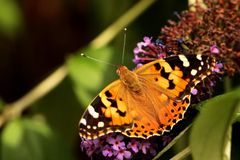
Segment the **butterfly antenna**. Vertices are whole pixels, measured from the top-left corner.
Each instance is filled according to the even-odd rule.
[[[94,61],[95,61],[109,65],[116,67],[118,67],[118,66],[108,62],[94,58],[83,53],[79,54],[83,57],[90,59]]]
[[[122,65],[124,63],[124,59],[126,46],[126,40],[127,32],[127,28],[124,28],[124,34],[123,45],[122,58]]]

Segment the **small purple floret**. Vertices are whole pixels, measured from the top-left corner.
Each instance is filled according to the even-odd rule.
[[[117,135],[117,137],[115,138],[111,137],[107,139],[107,142],[112,145],[112,147],[113,149],[118,151],[119,150],[125,147],[125,144],[122,140],[125,138],[121,135]]]
[[[108,145],[107,145],[103,148],[102,153],[105,157],[112,157],[113,155],[113,149]]]
[[[115,152],[117,160],[123,160],[124,158],[129,159],[131,156],[131,152],[126,150],[124,149],[126,148],[123,148]]]
[[[215,54],[219,54],[220,51],[219,50],[217,46],[215,45],[214,45],[210,47],[210,53]]]
[[[127,148],[132,149],[133,152],[137,153],[139,150],[140,143],[134,139],[132,139],[131,142],[128,143]]]
[[[198,91],[198,90],[194,88],[191,92],[192,95],[197,95]]]
[[[140,148],[144,154],[147,154],[148,149],[149,149],[151,144],[149,142],[145,141],[141,143]]]

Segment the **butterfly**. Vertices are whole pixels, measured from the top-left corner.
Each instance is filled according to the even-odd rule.
[[[174,125],[184,118],[184,114],[191,103],[191,93],[198,83],[202,82],[207,77],[213,73],[213,69],[216,63],[213,57],[198,54],[196,55],[184,55],[180,54],[162,59],[158,59],[142,66],[133,71],[129,70],[126,66],[120,66],[116,71],[120,78],[110,84],[101,91],[90,104],[82,116],[79,123],[79,136],[85,139],[94,139],[112,132],[120,132],[129,137],[143,138],[145,139],[157,135],[161,135],[165,132],[171,130]]]

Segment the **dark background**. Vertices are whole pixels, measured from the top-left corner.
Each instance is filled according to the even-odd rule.
[[[1,78],[0,87],[0,97],[6,102],[11,102],[16,100],[27,92],[36,85],[60,65],[64,63],[66,57],[87,44],[138,1],[129,1],[125,0],[120,2],[108,0],[103,1],[69,0],[31,0],[13,1],[9,2],[17,8],[17,15],[13,21],[12,25],[5,28],[5,24],[0,25],[0,74]],[[187,9],[187,1],[169,0],[171,1],[158,1],[153,5],[132,23],[128,27],[128,33],[127,46],[128,52],[132,51],[138,41],[141,41],[143,36],[147,35],[156,37],[160,32],[160,28],[166,24],[168,18],[175,19],[174,11],[181,11]],[[114,41],[119,41],[119,48],[122,48],[122,35],[119,35]],[[3,14],[8,14],[8,12],[4,12]]]

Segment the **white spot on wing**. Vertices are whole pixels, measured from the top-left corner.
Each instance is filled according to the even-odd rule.
[[[178,56],[181,61],[183,62],[183,66],[185,67],[189,67],[190,65],[190,64],[187,58],[185,57],[187,56],[181,55]]]
[[[90,129],[92,127],[89,125],[87,125],[87,128]]]
[[[197,74],[197,70],[193,69],[191,71],[191,75],[194,76]]]
[[[97,113],[92,105],[89,105],[88,107],[88,111],[91,116],[96,119],[99,117],[99,113]]]
[[[203,67],[199,66],[198,70],[202,70],[202,68]]]
[[[204,62],[202,60],[201,63],[202,67],[204,64]]]
[[[80,123],[86,126],[86,122],[87,124],[86,119],[82,118],[80,121]]]
[[[197,54],[196,58],[201,61],[202,60],[202,56],[203,55]]]
[[[95,126],[93,126],[93,129],[96,130],[98,128]]]
[[[98,122],[97,126],[100,127],[104,127],[104,122],[100,121],[101,122]]]

